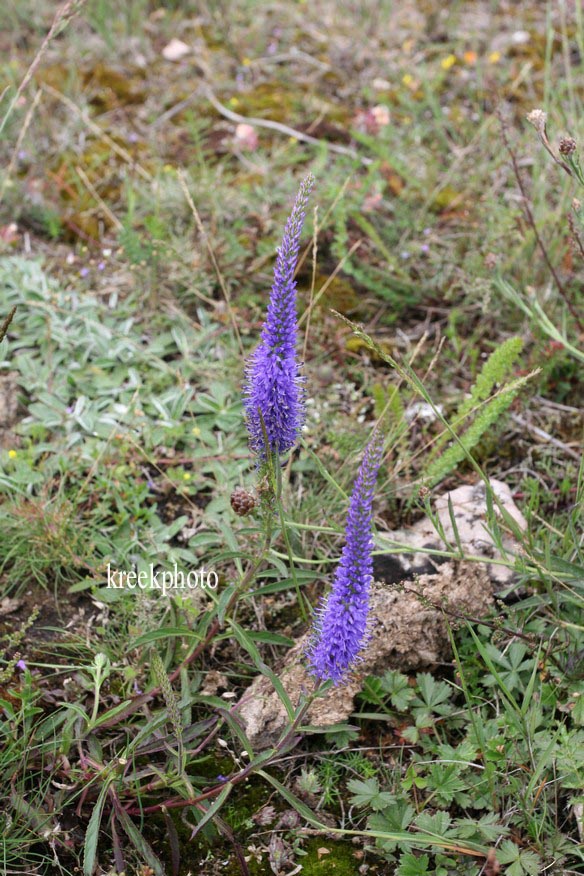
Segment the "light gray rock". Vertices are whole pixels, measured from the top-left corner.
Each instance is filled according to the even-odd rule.
[[[376,576],[394,582],[416,573],[431,573],[442,560],[419,549],[443,551],[457,549],[459,542],[465,555],[494,561],[487,564],[487,571],[498,592],[510,584],[514,574],[512,569],[497,562],[504,559],[487,528],[487,504],[485,484],[481,481],[474,485],[465,485],[437,497],[434,504],[434,510],[445,539],[443,539],[430,519],[426,517],[407,529],[396,530],[387,536],[378,536],[377,546],[384,549],[396,545],[407,547],[408,553],[390,554],[385,564],[388,568],[384,570],[384,557],[376,559]],[[526,530],[526,521],[514,502],[509,487],[503,482],[493,479],[490,482],[494,495],[503,509],[521,530]],[[517,549],[517,542],[504,525],[500,536],[503,549],[508,561]],[[501,512],[494,502],[495,515],[501,520]],[[456,525],[455,533],[452,516]]]

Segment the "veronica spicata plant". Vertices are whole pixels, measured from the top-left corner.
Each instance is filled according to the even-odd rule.
[[[367,447],[352,491],[345,530],[346,540],[330,593],[316,615],[313,638],[308,650],[308,655],[311,673],[320,681],[331,680],[336,684],[344,680],[355,663],[366,640],[369,609],[369,590],[373,575],[371,526],[373,493],[382,456],[383,442],[382,434],[376,429]]]
[[[260,342],[247,363],[244,396],[247,426],[250,437],[250,446],[263,462],[271,453],[277,457],[293,448],[304,421],[304,407],[299,364],[296,351],[297,331],[296,282],[294,276],[298,258],[300,236],[302,231],[309,194],[314,184],[314,178],[310,173],[302,182],[291,214],[286,224],[282,241],[277,253],[273,282],[266,320],[262,330]]]

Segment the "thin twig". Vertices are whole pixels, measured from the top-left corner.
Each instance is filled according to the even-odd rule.
[[[178,174],[179,182],[184,193],[188,204],[194,217],[197,228],[205,244],[211,260],[218,280],[224,296],[233,330],[241,353],[244,353],[243,345],[231,303],[230,295],[217,261],[216,257],[201,219],[190,193],[183,171],[179,169]]]
[[[73,111],[94,134],[110,147],[110,149],[133,168],[145,181],[152,182],[152,175],[145,170],[139,163],[135,161],[128,151],[123,148],[114,140],[82,110],[69,98],[56,89],[44,82],[41,87],[45,91]]]
[[[580,454],[573,450],[566,444],[541,428],[531,423],[519,414],[511,414],[511,419],[523,429],[526,429],[538,438],[551,444],[561,450],[575,460],[579,462],[581,458]]]
[[[467,613],[454,610],[450,606],[432,600],[422,592],[413,587],[405,586],[401,587],[398,583],[397,588],[402,589],[404,593],[410,594],[416,597],[422,604],[426,603],[442,613],[456,620],[460,620],[469,623],[479,624],[495,631],[505,632],[507,635],[521,639],[533,645],[534,638],[533,635],[524,633],[518,630],[507,627],[497,621],[492,622],[482,617],[476,617]]]
[[[310,326],[310,320],[312,309],[315,289],[317,262],[318,240],[318,208],[314,207],[313,237],[312,264],[312,271],[311,286],[308,307],[308,316],[306,324],[303,347],[303,361],[306,361],[308,338]]]
[[[514,175],[522,197],[523,207],[527,221],[533,232],[537,244],[552,275],[560,295],[578,326],[580,331],[584,331],[584,324],[575,309],[559,277],[538,231],[519,168],[516,155],[510,143],[503,118],[499,115],[503,141],[511,159]]]
[[[14,306],[6,318],[0,329],[0,343],[2,342],[6,334],[18,307]]]
[[[341,270],[344,264],[361,245],[363,241],[359,238],[352,246],[339,262],[332,273],[327,279],[317,294],[312,300],[309,308],[303,313],[298,322],[299,328],[303,323],[304,321],[310,318],[311,311],[315,307]]]
[[[32,120],[35,111],[42,97],[42,91],[38,89],[32,103],[27,112],[17,139],[6,171],[2,181],[2,185],[0,189],[0,202],[2,201],[5,191],[14,170],[23,141]]]
[[[584,259],[584,244],[578,228],[576,227],[576,223],[574,217],[574,213],[570,212],[568,215],[568,222],[569,226],[572,236],[572,241],[575,246],[579,252],[580,256]]]
[[[252,117],[246,117],[232,111],[219,102],[210,87],[207,84],[204,88],[205,95],[214,107],[222,116],[235,123],[241,123],[276,131],[286,136],[291,137],[299,141],[319,146],[325,146],[328,151],[347,156],[366,166],[372,165],[372,159],[360,155],[353,149],[313,137],[281,123],[271,120]]]
[[[22,94],[31,80],[49,44],[56,34],[62,24],[66,25],[75,15],[79,10],[86,0],[68,0],[57,12],[51,26],[8,107],[0,124],[0,134],[2,133],[7,121],[18,102]]]
[[[102,210],[104,214],[109,220],[112,225],[119,231],[123,231],[123,226],[119,219],[114,214],[103,200],[81,166],[76,166],[75,170],[82,181],[92,196],[96,201]]]

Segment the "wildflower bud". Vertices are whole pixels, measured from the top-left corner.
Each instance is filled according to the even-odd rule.
[[[253,493],[242,487],[236,487],[231,494],[231,506],[234,512],[239,516],[247,516],[256,506],[256,499]]]
[[[575,139],[571,137],[563,137],[560,141],[559,146],[559,150],[560,154],[567,156],[571,155],[577,150],[577,146]]]
[[[526,115],[526,120],[535,127],[536,131],[542,136],[544,136],[546,127],[547,118],[547,114],[540,109],[535,109]]]

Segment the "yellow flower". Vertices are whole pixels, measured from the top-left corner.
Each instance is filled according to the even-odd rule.
[[[239,104],[239,100],[235,97],[231,97],[228,102],[230,106],[235,107],[237,107]]]
[[[402,81],[404,85],[409,86],[413,81],[413,77],[411,74],[407,73],[402,77]]]
[[[192,429],[192,433],[195,437],[199,437],[201,434],[201,430],[198,426],[194,426]]]
[[[251,59],[247,57],[244,57],[242,60],[242,65],[246,67],[251,65]]]
[[[183,480],[188,481],[191,479],[191,474],[187,472],[186,471],[183,475]]]
[[[455,54],[451,54],[442,59],[441,64],[442,69],[449,70],[457,61]]]
[[[17,451],[13,449],[11,449],[10,451],[9,449],[8,455],[10,459],[13,459],[17,457]]]
[[[494,64],[498,62],[501,58],[501,53],[498,51],[493,51],[488,57],[489,62]]]

